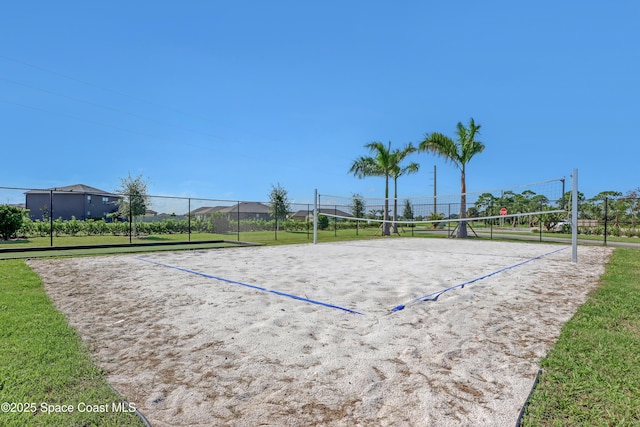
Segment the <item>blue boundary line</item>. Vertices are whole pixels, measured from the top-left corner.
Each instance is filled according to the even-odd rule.
[[[169,268],[172,268],[184,272],[193,274],[207,278],[216,280],[232,284],[238,285],[265,292],[294,299],[297,300],[344,311],[352,314],[365,315],[363,313],[339,306],[315,300],[275,290],[271,290],[266,288],[246,283],[232,280],[192,270],[181,267],[155,261],[140,257],[136,257],[135,259],[146,262]]]
[[[427,302],[430,301],[437,301],[440,295],[451,290],[458,288],[463,288],[465,286],[503,272],[544,257],[567,249],[567,246],[526,260],[481,276],[457,285],[446,288],[414,299],[404,304],[394,307],[389,311],[394,312],[402,310],[409,304],[414,302],[421,301]]]

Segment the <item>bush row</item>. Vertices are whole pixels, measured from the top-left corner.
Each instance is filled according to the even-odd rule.
[[[205,219],[192,219],[189,225],[188,219],[166,219],[162,221],[148,222],[137,222],[131,226],[138,235],[178,234],[195,233],[210,233],[223,234],[241,232],[264,231],[274,231],[276,227],[276,220],[253,219],[236,221],[228,219],[227,215],[213,215]],[[53,223],[53,232],[55,237],[84,235],[88,236],[103,235],[125,236],[129,234],[130,226],[128,222],[107,222],[103,219],[82,221],[77,219],[65,220],[58,218]],[[380,226],[378,222],[366,223],[347,220],[335,222],[322,214],[319,218],[319,230],[343,230],[359,228],[376,228]],[[25,217],[17,235],[21,237],[44,237],[50,234],[51,224],[47,221],[33,221]],[[314,225],[310,222],[287,220],[277,222],[278,231],[301,232],[312,231]],[[640,228],[609,226],[606,235],[620,237],[640,237]],[[585,235],[604,235],[604,226],[596,227],[578,227],[578,233]],[[570,226],[566,225],[559,232],[570,233]]]
[[[129,222],[107,222],[103,219],[82,221],[74,218],[70,220],[55,219],[51,225],[49,221],[32,220],[25,218],[17,234],[21,237],[40,237],[49,236],[51,228],[55,237],[86,235],[84,236],[105,235],[123,236],[129,234],[131,227],[137,235],[176,234],[197,233],[212,233],[223,234],[236,232],[265,231],[276,230],[276,220],[267,221],[259,219],[231,221],[224,215],[215,215],[205,219],[192,219],[190,223],[187,219],[166,219],[162,221],[150,222],[136,222],[130,226]],[[306,231],[312,229],[312,224],[307,222],[286,220],[278,222],[278,229],[284,231]]]

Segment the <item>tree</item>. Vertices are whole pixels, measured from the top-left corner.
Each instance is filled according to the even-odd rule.
[[[388,221],[389,213],[389,178],[394,175],[397,162],[394,162],[390,141],[386,147],[383,143],[375,141],[365,145],[374,156],[363,156],[355,160],[352,165],[349,172],[354,174],[358,178],[363,178],[373,176],[381,176],[385,178],[385,190],[383,216],[382,236],[386,236],[390,235],[390,229]]]
[[[393,174],[394,184],[394,191],[393,232],[397,234],[397,226],[395,222],[398,217],[397,192],[397,182],[399,177],[403,175],[415,173],[419,170],[419,166],[417,163],[413,162],[405,166],[401,166],[402,163],[408,155],[416,151],[416,149],[410,142],[406,146],[401,149],[394,150],[392,154],[392,161],[394,164]]]
[[[409,199],[405,199],[402,217],[407,220],[412,220],[414,219],[413,208],[410,200]]]
[[[476,140],[476,136],[479,135],[480,125],[476,125],[472,117],[467,128],[460,121],[457,125],[456,140],[437,132],[426,134],[424,139],[418,147],[419,151],[431,153],[441,157],[455,165],[461,171],[461,188],[460,219],[466,218],[466,165],[475,155],[480,153],[484,150],[485,146],[482,142]],[[467,237],[466,221],[461,221],[457,231],[457,237],[462,238]]]
[[[352,202],[350,207],[352,215],[356,218],[364,218],[365,216],[366,205],[362,195],[356,193],[352,195]]]
[[[118,216],[122,218],[127,218],[134,223],[134,235],[137,235],[135,224],[135,218],[146,213],[147,207],[150,203],[150,199],[148,195],[148,182],[143,179],[142,174],[134,178],[130,174],[125,178],[121,178],[121,186],[115,192],[123,196],[117,203],[118,207]]]
[[[0,205],[0,239],[4,240],[8,240],[16,235],[17,231],[22,227],[25,211],[19,207],[7,205]]]
[[[270,213],[276,220],[280,219],[284,220],[290,211],[290,204],[288,200],[288,194],[286,190],[278,183],[276,187],[272,185],[272,189],[269,195],[270,201]],[[276,230],[278,231],[280,225],[277,225]]]

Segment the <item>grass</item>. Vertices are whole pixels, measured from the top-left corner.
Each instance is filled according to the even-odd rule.
[[[313,232],[308,232],[262,231],[253,232],[227,233],[223,234],[205,233],[179,234],[172,234],[152,235],[132,238],[131,243],[176,242],[193,242],[209,240],[249,241],[259,243],[277,244],[282,243],[304,243],[313,241]],[[67,236],[53,237],[53,247],[61,247],[91,245],[127,244],[130,240],[128,236],[120,236],[105,235],[101,236]],[[46,247],[51,246],[50,236],[7,241],[0,241],[0,249],[8,248]],[[319,238],[329,238],[333,240],[344,238],[348,239],[356,236],[356,230],[341,230],[337,232],[338,236],[334,239],[334,231],[319,231]],[[360,231],[360,237],[375,233],[375,230]]]
[[[50,246],[49,237],[31,239],[23,241],[0,242],[0,259],[32,258],[42,256],[69,256],[106,254],[117,253],[144,252],[168,250],[200,249],[227,246],[233,246],[235,242],[249,242],[259,244],[277,245],[313,242],[313,233],[302,232],[266,231],[226,234],[213,234],[203,233],[190,235],[192,240],[188,241],[188,235],[182,234],[171,234],[146,236],[132,239],[133,247],[101,248],[98,245],[129,244],[129,238],[120,236],[70,236],[54,238],[54,246],[50,250],[34,252],[3,252],[2,249],[35,248],[46,248]],[[349,230],[331,231],[318,231],[318,242],[375,238],[375,228],[364,231]],[[172,245],[147,247],[134,245],[153,243],[176,243],[184,241],[184,245]],[[225,244],[205,244],[204,241],[223,240],[231,243]],[[97,245],[94,249],[73,249],[75,246]]]
[[[40,278],[21,260],[0,261],[0,377],[0,403],[7,402],[15,404],[11,409],[24,410],[26,405],[27,412],[6,412],[4,407],[0,414],[0,425],[5,426],[129,426],[144,425],[135,414],[111,411],[113,403],[117,404],[122,401],[106,382],[104,373],[95,367],[81,341],[62,314],[55,309],[46,295]],[[42,410],[47,405],[72,405],[74,413],[48,413]],[[82,404],[93,405],[107,405],[110,411],[105,413],[81,412]]]
[[[565,324],[558,341],[542,363],[543,372],[523,419],[522,426],[569,426],[578,425],[601,426],[640,426],[640,251],[636,249],[617,248],[614,252],[599,287],[579,309],[571,320]]]

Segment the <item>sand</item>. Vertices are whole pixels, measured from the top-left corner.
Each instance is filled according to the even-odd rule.
[[[266,247],[227,248],[214,250],[28,261],[30,266],[42,277],[48,295],[84,340],[96,364],[107,372],[108,381],[143,413],[153,426],[418,426],[434,425],[513,426],[531,389],[542,357],[550,350],[564,324],[597,285],[611,250],[603,247],[579,247],[579,264],[571,263],[571,248],[558,245],[416,238]],[[484,276],[488,277],[440,295],[435,302],[414,301],[419,297]],[[292,295],[328,304],[316,304],[287,296]],[[403,303],[404,310],[390,311]]]

